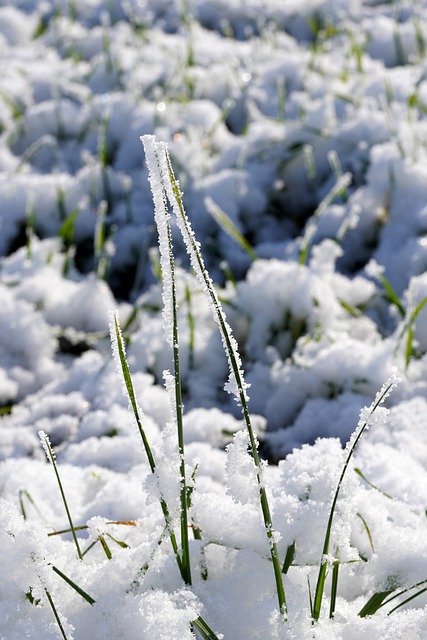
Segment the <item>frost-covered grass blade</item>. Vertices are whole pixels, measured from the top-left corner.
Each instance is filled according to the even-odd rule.
[[[329,554],[330,542],[333,521],[339,494],[348,466],[359,441],[365,430],[370,426],[373,417],[375,413],[391,392],[398,382],[397,376],[392,376],[384,385],[369,408],[362,410],[358,426],[347,445],[347,454],[333,497],[328,519],[323,547],[318,576],[312,611],[312,616],[315,621],[319,619],[320,615],[328,565],[327,559]]]
[[[191,579],[187,498],[187,486],[185,466],[184,438],[183,427],[183,408],[179,344],[177,291],[176,290],[175,263],[170,222],[170,216],[163,184],[157,180],[158,170],[156,166],[156,159],[155,154],[149,164],[149,179],[153,197],[155,210],[154,214],[158,232],[158,237],[162,275],[163,299],[163,316],[167,342],[172,347],[174,376],[165,371],[166,388],[169,393],[172,410],[172,417],[176,428],[180,461],[180,506],[182,574],[186,584],[191,584]],[[166,383],[170,378],[170,384]]]
[[[110,327],[110,331],[113,354],[115,358],[117,367],[121,372],[123,377],[125,388],[124,390],[129,400],[145,450],[152,475],[156,473],[156,466],[153,454],[144,429],[142,424],[141,413],[136,400],[133,384],[127,361],[125,348],[119,321],[117,313],[113,313],[111,317]],[[181,575],[185,580],[182,567],[182,561],[179,552],[175,534],[171,527],[169,508],[164,498],[160,496],[159,500],[164,517],[167,529]]]

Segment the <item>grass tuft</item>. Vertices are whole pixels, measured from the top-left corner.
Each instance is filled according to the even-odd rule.
[[[249,437],[251,453],[257,470],[257,479],[259,490],[261,508],[266,532],[270,549],[270,554],[274,571],[279,608],[283,619],[287,619],[287,607],[277,546],[275,540],[271,514],[266,492],[262,477],[262,466],[258,452],[257,440],[252,427],[248,406],[247,386],[241,368],[241,362],[236,343],[226,319],[222,306],[214,288],[213,283],[204,265],[199,245],[186,215],[178,182],[174,173],[166,145],[156,142],[154,136],[146,135],[141,138],[144,145],[148,164],[152,175],[153,194],[155,198],[157,189],[159,198],[167,196],[173,210],[194,270],[210,302],[213,316],[219,327],[224,349],[229,363],[230,371],[230,377],[225,389],[234,395],[241,407],[246,427]]]

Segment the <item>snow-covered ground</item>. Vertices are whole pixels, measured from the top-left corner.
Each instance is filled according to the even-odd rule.
[[[366,640],[424,639],[427,617],[427,300],[427,1],[423,0],[303,0],[19,0],[0,2],[0,312],[0,639],[161,640],[206,637],[189,624],[200,616],[224,640],[272,639]],[[289,620],[280,619],[273,569],[259,502],[259,489],[240,408],[224,390],[229,368],[208,298],[192,270],[176,223],[172,221],[177,283],[186,465],[192,488],[190,545],[192,585],[184,585],[167,535],[158,498],[158,484],[170,508],[172,524],[179,533],[179,460],[163,372],[173,367],[172,351],[165,337],[153,201],[141,137],[149,134],[166,143],[184,195],[184,204],[240,350],[260,452],[270,464],[262,469],[280,561],[291,560],[283,577]],[[382,385],[396,373],[401,382],[373,418],[350,463],[338,499],[327,560],[330,564],[320,618],[313,625],[311,611],[331,502],[347,455],[344,447]],[[154,482],[110,347],[108,312],[118,309],[131,373],[147,436],[157,459],[158,483]],[[47,461],[38,432],[49,436],[72,517],[85,558],[79,559],[71,533],[47,535],[70,528],[53,466]],[[399,595],[371,616],[358,615],[374,593]],[[332,567],[340,562],[334,619],[329,617]],[[63,576],[96,601],[91,605]]]

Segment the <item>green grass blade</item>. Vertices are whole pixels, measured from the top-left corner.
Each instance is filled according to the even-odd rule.
[[[348,466],[359,441],[365,430],[368,426],[373,415],[378,408],[386,399],[398,382],[397,376],[392,376],[383,386],[366,414],[361,413],[366,417],[360,419],[358,426],[347,446],[347,456],[340,474],[333,498],[329,514],[325,535],[314,600],[313,607],[313,619],[318,620],[320,616],[323,595],[327,571],[327,557],[329,553],[330,540],[333,520],[339,494]]]
[[[370,530],[366,521],[360,513],[355,514],[358,516],[362,523],[367,534],[371,549],[374,554],[375,552],[375,548],[373,542],[372,536]]]
[[[139,408],[136,399],[133,385],[127,361],[125,348],[119,321],[117,313],[111,313],[110,331],[113,353],[117,366],[120,367],[124,382],[126,394],[129,400],[144,447],[150,467],[151,473],[155,474],[156,470],[156,466],[153,454],[143,427]],[[169,507],[162,496],[160,498],[160,505],[162,510],[172,546],[180,572],[185,581],[185,571],[183,574],[182,561],[179,552],[175,534],[171,526]]]
[[[49,537],[57,535],[67,534],[72,532],[73,531],[69,528],[66,529],[58,530],[51,532],[50,532],[46,535]],[[76,526],[74,527],[74,531],[80,531],[88,529],[88,525],[79,525],[81,526]]]
[[[192,622],[194,629],[197,630],[203,639],[204,640],[218,640],[217,636],[201,616],[200,615],[197,619]]]
[[[427,591],[427,588],[422,589],[406,599],[400,603],[388,612],[388,615],[390,615],[398,609],[411,601],[421,595]]]
[[[397,598],[408,592],[421,586],[426,584],[427,580],[422,580],[404,589],[402,589],[390,597],[386,597],[380,606],[385,606]],[[419,591],[411,596],[400,603],[387,613],[389,615],[402,606],[408,602],[409,602],[423,593],[427,590],[427,588],[424,588]],[[392,593],[392,590],[388,594]]]
[[[105,553],[109,561],[110,560],[112,559],[112,554],[110,549],[105,539],[105,537],[100,534],[98,537],[98,538]]]
[[[424,30],[418,17],[419,16],[414,16],[413,21],[414,28],[416,39],[417,48],[420,59],[424,58],[426,54],[426,45],[424,37]]]
[[[335,611],[336,601],[338,582],[338,578],[340,562],[338,560],[333,563],[331,593],[329,618],[332,619],[334,616]]]
[[[60,570],[56,566],[52,565],[52,570],[56,573],[68,584],[87,602],[91,605],[95,604],[95,600],[81,588],[77,585],[67,576]]]
[[[372,615],[376,613],[383,605],[384,600],[395,590],[390,590],[385,591],[381,592],[378,592],[373,595],[359,612],[359,617],[364,617]]]
[[[60,477],[56,463],[55,457],[48,437],[46,433],[42,431],[39,432],[39,437],[48,459],[52,463],[65,509],[72,535],[79,559],[83,560],[83,557],[76,534],[76,530],[73,524],[67,501]]]
[[[106,247],[107,240],[106,227],[106,217],[108,209],[108,205],[107,200],[103,200],[99,203],[95,225],[94,240],[95,270],[97,277],[101,280],[105,280],[107,275],[108,267],[108,257]]]
[[[74,239],[75,231],[75,221],[77,217],[80,213],[80,209],[76,209],[68,216],[62,224],[58,232],[58,237],[62,240],[65,247],[68,248],[72,243]]]
[[[85,548],[82,554],[84,556],[93,548],[96,546],[99,541],[99,539],[97,538],[89,544],[88,547]]]
[[[26,519],[26,513],[24,505],[22,495],[23,497],[24,492],[25,491],[21,490],[19,492],[19,499],[21,511],[22,516],[25,521]]]
[[[50,605],[59,628],[61,634],[63,639],[67,640],[67,637],[60,618],[52,598],[49,592],[45,589],[45,592]]]
[[[234,223],[222,208],[214,202],[212,198],[208,197],[205,200],[205,204],[208,211],[223,230],[249,255],[252,260],[257,260],[258,257],[252,246],[240,232]]]
[[[371,487],[389,499],[393,500],[394,498],[389,494],[384,491],[368,480],[361,470],[359,468],[355,468],[354,471]]]
[[[190,288],[186,284],[185,291],[185,297],[187,305],[188,310],[187,315],[189,331],[189,359],[188,365],[190,370],[194,368],[194,361],[195,339],[195,326],[194,317],[192,311],[191,296],[191,292]]]
[[[187,500],[187,486],[185,466],[183,419],[183,408],[180,365],[177,306],[177,300],[175,280],[174,258],[172,248],[172,244],[171,229],[169,223],[167,224],[169,251],[170,271],[171,277],[170,282],[171,288],[170,292],[172,305],[172,329],[173,349],[175,405],[175,413],[180,461],[180,511],[181,533],[181,551],[182,573],[185,583],[191,585],[192,580],[191,576],[189,542],[189,534]],[[164,278],[163,280],[164,284],[168,280]]]
[[[413,351],[412,343],[413,341],[413,325],[411,324],[408,329],[405,350],[405,369],[409,369],[408,368]]]
[[[356,307],[351,305],[342,299],[338,298],[338,301],[342,308],[353,317],[356,318],[360,317],[362,314],[361,310]]]
[[[26,512],[23,498],[26,497],[29,502],[40,518],[42,520],[46,523],[46,519],[42,512],[37,505],[29,492],[25,489],[21,489],[19,492],[19,499],[21,511],[23,518],[26,519]],[[79,528],[75,528],[76,531]],[[67,531],[70,532],[72,531]]]
[[[226,321],[222,307],[214,289],[213,284],[205,268],[201,254],[185,212],[179,187],[172,168],[169,156],[166,150],[165,155],[168,170],[169,182],[172,192],[167,193],[173,204],[185,240],[189,240],[188,248],[193,259],[193,263],[211,300],[214,316],[218,322],[223,340],[224,348],[229,361],[231,374],[234,379],[237,391],[236,397],[240,400],[245,423],[248,432],[252,454],[257,470],[257,479],[259,487],[261,507],[270,548],[270,552],[274,571],[280,611],[285,618],[287,617],[287,608],[277,547],[273,539],[273,529],[271,515],[266,492],[261,477],[262,468],[258,452],[256,439],[252,426],[248,407],[246,390],[247,386],[243,378],[240,359],[235,341],[230,328]]]
[[[1,407],[0,410],[0,416],[10,415],[11,414],[13,409],[13,405],[6,405],[8,406]]]
[[[381,284],[384,289],[386,296],[387,301],[395,305],[399,311],[399,312],[403,318],[406,314],[405,309],[396,292],[387,278],[383,274],[379,278]]]
[[[314,618],[313,609],[313,602],[312,591],[309,576],[307,576],[307,582],[309,598],[309,602],[311,617]]]
[[[405,368],[408,368],[411,357],[413,354],[413,333],[415,321],[417,317],[427,303],[427,297],[424,297],[417,306],[412,313],[410,317],[409,324],[407,332],[407,337],[405,351]]]
[[[119,540],[111,535],[112,534],[107,533],[106,536],[107,536],[114,542],[119,546],[124,549],[130,548],[129,547],[129,545],[123,541]]]
[[[30,201],[27,212],[26,237],[26,251],[27,259],[31,259],[32,255],[32,240],[35,234],[36,215],[34,202]]]
[[[153,455],[146,435],[143,427],[139,408],[136,399],[132,380],[127,361],[125,348],[119,321],[118,316],[115,312],[112,318],[112,326],[110,326],[112,343],[117,347],[117,352],[123,378],[127,394],[135,419],[144,446],[151,472],[154,473],[156,467]]]
[[[286,575],[294,559],[295,555],[296,546],[295,541],[290,545],[288,546],[282,568],[282,573]]]

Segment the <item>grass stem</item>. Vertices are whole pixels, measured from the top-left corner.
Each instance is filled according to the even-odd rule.
[[[52,463],[65,509],[78,556],[81,561],[83,557],[73,523],[61,480],[52,448],[48,437],[46,433],[40,430],[39,435],[43,447],[47,456],[48,460]]]

